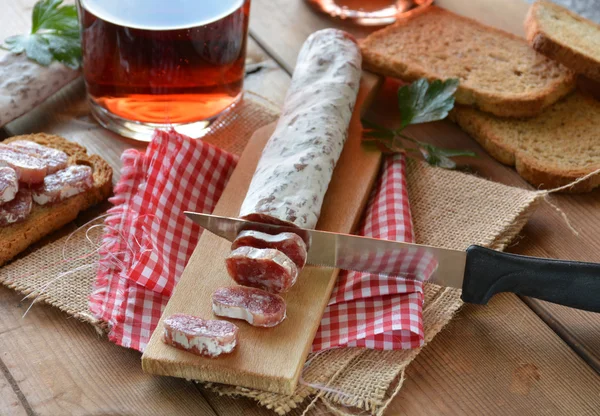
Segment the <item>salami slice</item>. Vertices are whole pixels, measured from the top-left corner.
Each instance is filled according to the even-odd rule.
[[[296,281],[298,274],[298,270],[293,261],[281,252],[275,249],[260,249],[244,246],[233,250],[226,259],[226,264],[229,275],[240,285],[254,287],[276,294],[288,291]]]
[[[0,206],[0,226],[5,226],[24,221],[31,212],[33,203],[31,193],[28,189],[20,189],[14,199]]]
[[[254,326],[265,327],[272,327],[277,325],[285,319],[286,315],[286,305],[284,299],[277,295],[269,293],[263,290],[255,288],[239,286],[233,287],[225,287],[217,289],[212,296],[212,308],[215,315],[219,316],[245,320],[250,324]]]
[[[68,157],[66,153],[60,150],[41,145],[37,143],[25,140],[19,140],[10,143],[9,146],[17,149],[24,153],[40,158],[46,164],[47,170],[47,174],[52,174],[67,167]]]
[[[274,132],[265,146],[240,211],[240,217],[253,221],[292,225],[304,228],[315,228],[320,214],[321,206],[335,166],[343,148],[360,83],[361,69],[361,56],[359,48],[352,36],[342,31],[334,29],[325,29],[314,33],[307,39],[300,51],[290,87],[287,94],[281,116]]]
[[[28,184],[35,184],[43,182],[44,178],[47,174],[47,168],[45,163],[40,158],[32,156],[8,145],[0,144],[0,166],[7,166],[13,168],[16,172],[20,182]]]
[[[16,173],[13,168],[7,167],[0,167],[0,206],[14,199],[19,189],[18,182],[18,177]]]
[[[272,235],[263,232],[252,230],[246,230],[241,232],[232,244],[232,251],[243,246],[248,246],[261,249],[269,248],[279,250],[291,259],[300,270],[305,265],[307,256],[307,248],[302,238],[296,234],[288,232]]]
[[[230,322],[222,320],[205,320],[194,316],[183,314],[175,314],[165,319],[164,326],[163,341],[167,344],[186,351],[202,356],[212,358],[227,353],[231,353],[235,348],[237,344],[238,334],[238,327]]]
[[[91,167],[84,165],[72,165],[68,167],[44,178],[43,183],[33,189],[33,200],[40,205],[44,205],[59,202],[76,195],[85,192],[93,187],[93,173]]]

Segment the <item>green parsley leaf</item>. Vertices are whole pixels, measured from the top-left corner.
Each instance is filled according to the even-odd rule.
[[[401,126],[397,129],[393,130],[364,119],[362,121],[364,129],[363,138],[364,142],[377,145],[382,152],[389,153],[403,153],[408,156],[419,155],[430,165],[454,170],[457,166],[451,158],[461,156],[477,157],[476,153],[466,150],[441,148],[428,143],[422,142],[403,134],[403,129],[409,125],[444,119],[455,104],[453,95],[458,85],[458,80],[452,79],[444,81],[436,80],[430,84],[424,79],[420,79],[407,86],[401,87],[398,91],[399,108],[401,112]]]
[[[445,118],[454,105],[454,94],[458,86],[458,79],[434,80],[431,84],[425,79],[420,79],[408,85],[401,87],[398,91],[398,103],[402,119],[401,129],[411,124],[415,124],[441,120]]]
[[[25,53],[31,59],[46,67],[53,61],[58,61],[74,69],[79,68],[81,61],[81,46],[77,11],[74,5],[61,5],[64,0],[40,0],[35,4],[32,15],[32,29],[30,34],[12,36],[6,39],[3,47],[16,54]]]

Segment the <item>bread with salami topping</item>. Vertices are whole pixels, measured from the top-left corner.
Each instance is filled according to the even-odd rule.
[[[43,206],[35,204],[25,221],[0,227],[0,266],[5,264],[34,243],[72,221],[77,217],[79,213],[107,199],[111,192],[112,186],[112,169],[105,160],[96,155],[89,155],[83,146],[69,141],[59,136],[41,133],[11,137],[1,143],[8,144],[15,141],[25,140],[65,152],[68,156],[68,164],[73,165],[77,164],[90,166],[93,170],[93,187],[87,191],[50,205]]]

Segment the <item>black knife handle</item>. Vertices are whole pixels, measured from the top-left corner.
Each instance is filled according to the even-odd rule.
[[[511,292],[518,295],[531,297],[579,309],[596,312],[600,312],[600,264],[531,257],[505,253],[474,245],[466,250],[467,254],[466,267],[463,284],[462,299],[466,302],[480,304],[486,304],[493,295],[503,292]]]

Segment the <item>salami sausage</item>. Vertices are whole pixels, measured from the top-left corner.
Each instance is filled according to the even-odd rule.
[[[281,252],[275,249],[260,249],[244,246],[233,250],[226,259],[226,264],[229,275],[240,285],[254,287],[265,290],[271,293],[283,293],[290,289],[296,281],[298,274],[298,270],[293,261]]]
[[[44,205],[58,202],[91,189],[94,186],[92,169],[88,166],[84,165],[72,165],[68,167],[44,178],[43,183],[33,188],[33,200],[40,205]]]
[[[188,351],[197,355],[213,358],[226,353],[231,353],[235,348],[237,344],[238,334],[238,327],[230,322],[222,320],[205,320],[194,316],[183,314],[176,314],[168,317],[164,322],[163,342],[176,348]]]
[[[31,193],[28,189],[20,189],[13,200],[2,205],[0,205],[0,226],[4,226],[24,221],[31,212],[33,203]]]
[[[269,293],[263,290],[254,288],[239,286],[227,287],[217,289],[212,296],[212,305],[213,313],[218,316],[240,319],[247,321],[250,325],[262,327],[272,327],[277,325],[285,319],[286,315],[286,305],[284,299],[277,295]]]
[[[301,237],[296,234],[288,232],[272,235],[266,233],[253,230],[246,230],[241,232],[232,244],[232,251],[243,246],[248,246],[261,249],[269,248],[279,250],[291,259],[296,265],[299,270],[305,265],[307,255],[307,250],[306,245]]]
[[[355,40],[348,33],[335,29],[326,29],[314,33],[307,39],[300,51],[290,87],[287,94],[280,119],[273,134],[265,146],[240,211],[240,218],[255,221],[298,226],[304,228],[315,228],[320,214],[321,206],[335,166],[343,148],[360,83],[361,69],[361,54]]]
[[[66,153],[60,150],[55,149],[33,142],[25,140],[19,140],[10,143],[9,146],[17,149],[22,152],[42,159],[47,168],[47,174],[52,174],[67,167],[68,157]]]
[[[28,184],[35,184],[43,182],[44,178],[47,173],[47,166],[40,158],[32,156],[8,145],[0,144],[0,166],[7,166],[13,168],[16,172],[20,182]]]
[[[18,178],[16,173],[13,168],[7,167],[0,167],[0,206],[14,199],[19,189],[18,182]]]

